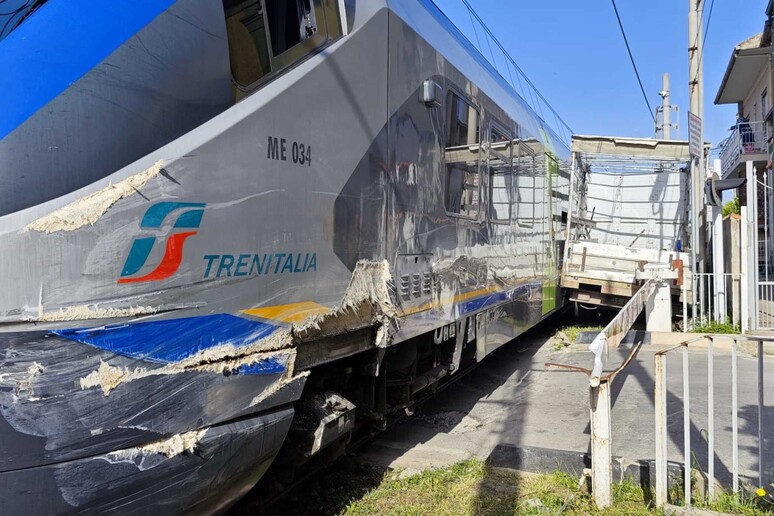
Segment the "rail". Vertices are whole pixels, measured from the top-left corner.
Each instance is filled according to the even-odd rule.
[[[684,502],[687,507],[692,504],[692,484],[691,411],[689,346],[707,339],[707,431],[706,435],[707,447],[707,496],[711,501],[715,494],[715,461],[716,440],[715,423],[715,369],[714,364],[716,340],[726,339],[731,341],[731,410],[732,454],[731,467],[733,492],[738,493],[740,488],[739,443],[739,411],[738,350],[740,341],[756,343],[755,354],[757,358],[757,434],[758,486],[764,486],[763,422],[764,404],[764,344],[774,344],[774,337],[702,335],[685,341],[678,345],[655,354],[655,449],[656,505],[661,508],[667,503],[668,483],[667,458],[668,426],[666,371],[666,359],[668,354],[678,349],[682,350],[683,428],[683,474]]]
[[[746,160],[744,157],[755,154],[763,154],[767,153],[767,132],[764,122],[748,122],[746,123],[738,124],[732,131],[731,135],[723,142],[720,148],[721,170],[724,177],[736,168],[739,163]]]

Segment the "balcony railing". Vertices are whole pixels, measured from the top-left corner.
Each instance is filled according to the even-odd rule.
[[[767,154],[767,134],[766,127],[764,122],[746,122],[736,126],[729,137],[722,143],[720,152],[722,176],[726,177],[728,173],[735,169],[739,163],[750,159],[749,155],[758,154]]]

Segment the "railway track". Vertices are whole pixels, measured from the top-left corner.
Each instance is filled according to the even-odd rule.
[[[277,479],[288,478],[287,472],[272,467],[263,477],[261,481],[241,500],[230,509],[227,514],[234,516],[261,514],[266,516],[287,513],[283,504],[303,491],[306,486],[319,484],[323,473],[337,466],[335,464],[347,459],[342,455],[350,455],[358,452],[378,438],[384,431],[410,418],[415,409],[420,409],[430,400],[441,392],[454,386],[475,371],[486,367],[491,361],[472,364],[454,375],[445,378],[432,389],[429,389],[418,398],[410,411],[398,412],[387,419],[387,423],[381,431],[357,437],[347,444],[342,454],[337,459],[311,461],[296,471],[291,480],[284,482]],[[554,334],[562,325],[568,324],[569,307],[549,318],[508,344],[505,348],[515,345],[535,334]],[[358,474],[368,474],[368,471],[357,471]],[[297,511],[298,507],[294,506],[292,510]],[[309,513],[320,512],[316,510]]]

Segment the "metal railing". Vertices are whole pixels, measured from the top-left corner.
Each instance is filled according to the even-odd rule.
[[[764,470],[763,435],[764,393],[764,344],[774,344],[774,338],[751,336],[732,336],[704,335],[686,341],[676,346],[655,354],[655,447],[656,505],[660,507],[667,503],[668,481],[667,443],[669,438],[668,429],[666,357],[669,353],[678,349],[682,349],[683,433],[683,477],[684,501],[686,507],[692,503],[692,468],[691,427],[695,425],[691,418],[690,373],[689,346],[698,347],[706,340],[707,366],[707,425],[706,434],[707,450],[707,499],[712,500],[715,495],[716,471],[715,392],[715,370],[714,363],[716,342],[722,339],[731,342],[731,454],[731,488],[734,493],[740,492],[739,429],[739,389],[738,356],[740,343],[754,343],[757,360],[757,480],[757,486],[765,486]],[[693,368],[694,374],[701,375]],[[749,379],[749,374],[742,377]]]
[[[766,126],[764,122],[747,122],[738,125],[734,128],[731,134],[722,144],[720,150],[721,168],[723,176],[735,168],[740,162],[745,160],[745,156],[753,154],[764,154],[768,151],[766,142],[767,136]]]
[[[611,383],[618,374],[627,367],[637,354],[641,344],[635,346],[625,361],[614,371],[603,375],[603,369],[607,361],[609,350],[617,348],[640,314],[645,308],[656,287],[657,281],[652,279],[646,281],[606,327],[600,331],[588,347],[594,356],[593,370],[578,366],[554,363],[546,363],[547,368],[551,366],[584,373],[589,376],[589,394],[592,467],[590,471],[594,498],[598,508],[610,507],[612,503],[612,429],[611,406]]]

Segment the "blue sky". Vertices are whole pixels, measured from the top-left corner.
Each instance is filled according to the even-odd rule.
[[[654,137],[654,128],[631,65],[610,0],[471,0],[471,4],[530,79],[576,133],[646,137]],[[617,0],[618,8],[651,106],[660,105],[661,75],[670,73],[672,103],[680,107],[680,137],[687,140],[688,84],[688,0]],[[714,106],[714,99],[735,45],[764,28],[766,0],[715,0],[704,56],[705,104],[705,138],[715,146],[728,134],[727,128],[733,124],[736,106]],[[434,0],[474,43],[471,21],[460,0]],[[712,0],[705,0],[705,24]]]

